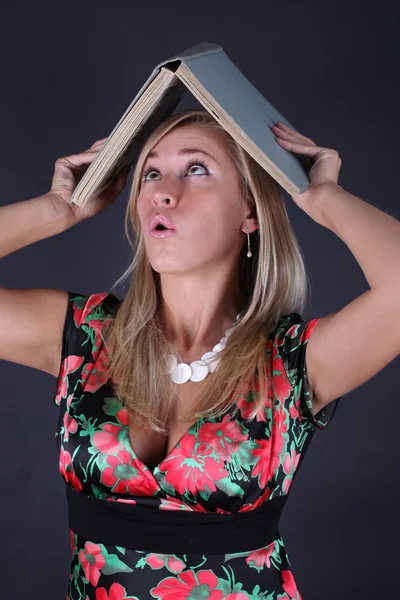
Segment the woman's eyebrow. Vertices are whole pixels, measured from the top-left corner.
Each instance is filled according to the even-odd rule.
[[[218,162],[213,155],[212,155],[204,150],[199,149],[195,148],[183,148],[179,150],[178,155],[180,156],[194,154],[198,153],[202,153],[208,156],[212,159],[218,164]],[[151,151],[147,156],[147,158],[159,158],[159,156],[155,151]]]

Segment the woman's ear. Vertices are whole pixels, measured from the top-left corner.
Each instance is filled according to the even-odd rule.
[[[247,219],[245,223],[242,226],[241,230],[245,233],[247,233],[248,228],[248,233],[252,233],[260,228],[259,227],[257,220],[252,218],[253,219]]]
[[[251,233],[259,229],[258,221],[257,218],[256,214],[255,205],[252,209],[249,204],[248,207],[248,212],[242,225],[242,229],[241,230],[246,233],[247,233],[247,228],[249,229],[249,233]]]

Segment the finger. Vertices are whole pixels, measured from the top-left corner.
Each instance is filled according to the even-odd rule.
[[[89,148],[84,151],[86,151],[95,149],[99,150],[104,144],[104,140],[99,140],[95,142],[94,143],[90,148]],[[107,139],[106,137],[105,139]]]
[[[95,143],[89,148],[84,150],[83,152],[85,153],[95,151],[98,153],[101,149],[103,147],[103,143],[97,143],[99,142]]]
[[[284,130],[281,128],[273,126],[273,130],[274,134],[279,137],[282,138],[307,144],[315,145],[315,142],[309,138],[291,130]]]
[[[294,152],[300,153],[312,157],[316,155],[320,151],[324,149],[314,145],[306,144],[299,142],[295,142],[291,140],[276,138],[276,141],[281,145],[287,150]]]
[[[272,127],[275,133],[288,139],[297,140],[302,140],[304,143],[315,144],[311,139],[295,131],[280,121],[276,122]]]
[[[103,144],[108,138],[109,137],[106,137],[99,140],[97,140],[92,144],[91,148],[92,148],[97,145],[99,144]]]
[[[283,140],[291,141],[295,143],[301,143],[305,145],[311,145],[315,146],[316,144],[311,140],[300,135],[290,134],[285,132],[281,130],[274,130],[273,132],[276,137],[276,139]]]
[[[104,141],[108,139],[109,138],[103,138],[105,139],[95,141],[91,146],[83,151],[83,152],[87,152],[95,150],[99,151],[98,150],[104,145]]]
[[[91,163],[98,154],[98,151],[93,150],[93,151],[87,150],[81,153],[70,155],[66,157],[62,157],[56,160],[56,164],[67,164],[70,168],[79,167]]]
[[[105,139],[99,140],[96,142],[95,142],[94,146],[103,146],[108,138],[103,138]]]

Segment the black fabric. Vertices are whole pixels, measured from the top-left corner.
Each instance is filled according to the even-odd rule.
[[[95,542],[101,540],[102,543],[154,552],[169,553],[192,553],[197,554],[208,553],[219,554],[245,551],[254,548],[266,546],[279,537],[278,522],[287,497],[279,496],[262,504],[260,508],[231,514],[203,513],[178,510],[160,510],[138,505],[97,499],[76,491],[66,484],[69,519],[70,526],[73,531]]]

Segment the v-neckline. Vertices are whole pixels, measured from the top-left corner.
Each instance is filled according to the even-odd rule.
[[[129,422],[127,425],[127,442],[130,451],[133,455],[136,461],[141,467],[143,471],[149,471],[155,479],[155,471],[160,472],[160,468],[163,463],[168,460],[171,455],[180,445],[183,440],[189,435],[190,435],[192,430],[196,427],[202,422],[206,422],[204,418],[200,418],[191,425],[188,428],[182,435],[175,444],[160,462],[156,464],[154,468],[150,468],[138,455],[131,440],[129,432]]]
[[[226,414],[230,414],[232,417],[232,412],[236,404],[231,405],[229,409],[221,415],[217,417],[209,419],[202,417],[190,425],[178,440],[176,443],[160,462],[156,464],[154,468],[150,468],[138,455],[130,438],[129,425],[129,418],[126,427],[127,431],[126,438],[126,444],[129,451],[133,456],[138,465],[140,465],[142,471],[149,471],[156,481],[158,481],[154,474],[160,472],[160,468],[164,462],[168,460],[172,454],[181,444],[183,440],[191,434],[193,429],[198,427],[199,423],[203,424],[208,422],[213,423],[221,420]]]

